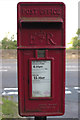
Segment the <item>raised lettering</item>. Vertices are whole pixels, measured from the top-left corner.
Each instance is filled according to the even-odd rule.
[[[37,45],[37,42],[39,44],[43,44],[44,41],[47,41],[45,43],[49,45],[52,45],[50,44],[55,45],[57,43],[54,42],[54,38],[53,33],[49,33],[40,31],[41,32],[35,32],[30,35],[30,44],[35,45],[33,44]]]
[[[60,15],[61,14],[61,10],[60,9],[48,8],[50,9],[47,8],[43,9],[45,8],[40,9],[36,8],[28,9],[24,8],[23,10],[22,8],[22,14],[25,15],[50,15],[48,16],[52,15],[50,16]]]
[[[43,9],[40,10],[40,15],[45,15],[45,10]]]
[[[53,40],[53,34],[52,33],[48,33],[47,36],[47,41],[48,45],[52,44],[55,45],[55,42]]]

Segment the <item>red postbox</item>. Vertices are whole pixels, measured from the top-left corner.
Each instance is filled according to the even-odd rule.
[[[65,102],[65,5],[61,2],[30,2],[32,3],[26,2],[21,2],[18,4],[17,19],[18,41],[17,45],[18,59],[18,90],[19,96],[18,94],[19,102],[19,114],[22,116],[49,116],[62,115],[64,114]]]

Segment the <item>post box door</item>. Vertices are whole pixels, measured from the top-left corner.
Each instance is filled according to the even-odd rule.
[[[64,114],[65,88],[65,8],[64,4],[60,2],[48,3],[23,3],[23,2],[18,4],[18,21],[17,19],[18,27],[18,85],[19,91],[18,89],[19,95],[19,111],[20,115],[25,116],[45,116],[62,115]]]

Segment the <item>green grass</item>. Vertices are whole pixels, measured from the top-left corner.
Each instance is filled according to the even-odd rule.
[[[0,120],[1,120],[2,116],[2,97],[0,95]]]
[[[17,103],[12,101],[13,100],[8,100],[8,98],[2,98],[2,103],[3,101],[2,108],[2,118],[13,118],[20,117],[18,116],[18,112],[17,109],[18,111],[18,107]]]

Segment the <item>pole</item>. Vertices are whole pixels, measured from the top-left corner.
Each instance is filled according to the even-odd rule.
[[[39,116],[35,116],[35,120],[47,120],[45,115],[44,117]]]

